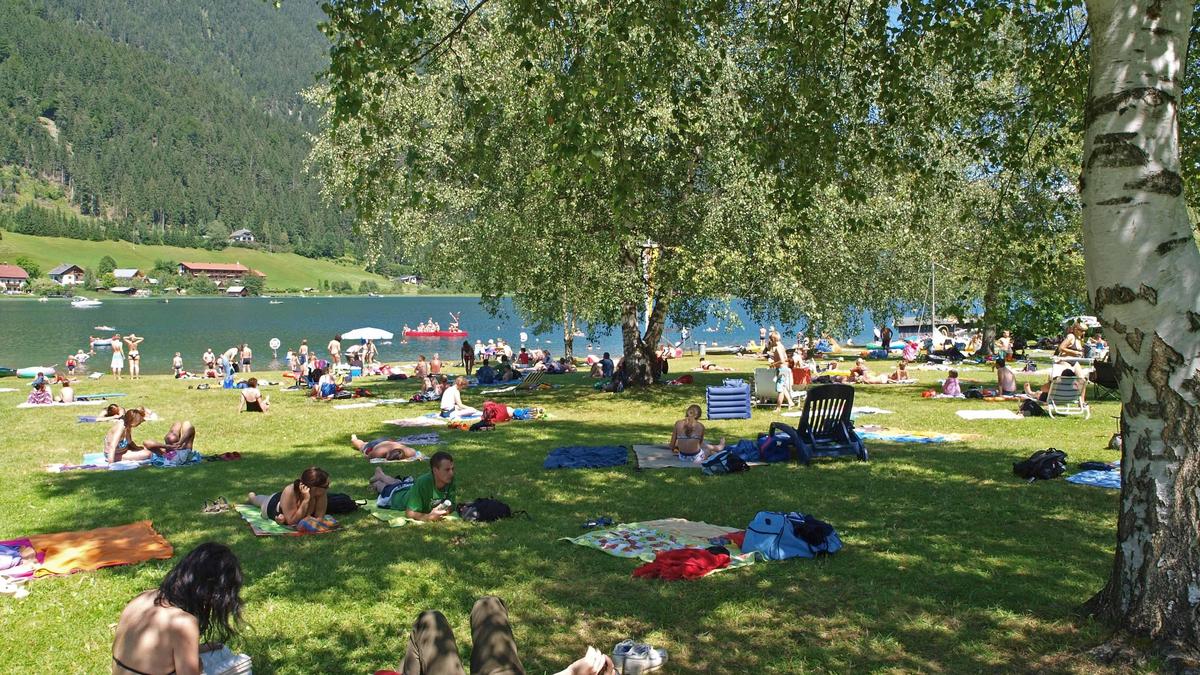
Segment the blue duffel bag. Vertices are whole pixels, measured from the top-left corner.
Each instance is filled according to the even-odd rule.
[[[757,551],[770,560],[781,560],[794,557],[812,558],[821,553],[831,554],[841,549],[842,543],[835,530],[828,524],[815,518],[796,512],[788,513],[764,511],[758,513],[747,528],[742,548],[743,552]]]

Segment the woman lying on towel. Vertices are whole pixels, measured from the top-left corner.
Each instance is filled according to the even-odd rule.
[[[391,461],[407,459],[415,456],[418,452],[413,448],[391,438],[380,438],[365,442],[360,439],[356,435],[352,435],[351,444],[356,450],[362,452],[365,457],[369,459],[381,458]]]
[[[725,446],[725,440],[723,436],[719,443],[715,445],[704,442],[705,427],[698,421],[702,412],[700,406],[693,404],[686,409],[685,418],[675,423],[669,445],[672,450],[680,459],[698,461],[702,461],[706,452],[710,455],[721,451]]]
[[[157,589],[146,591],[131,600],[120,615],[112,647],[113,673],[140,675],[152,673],[201,673],[201,653],[218,649],[235,636],[242,606],[240,595],[243,579],[239,563],[233,552],[223,544],[208,542],[196,547],[169,572]]]
[[[289,527],[295,527],[302,521],[309,518],[319,521],[327,515],[327,492],[329,485],[329,474],[316,466],[305,469],[299,478],[279,491],[268,496],[262,496],[252,492],[248,493],[248,503],[261,507],[263,517]]]

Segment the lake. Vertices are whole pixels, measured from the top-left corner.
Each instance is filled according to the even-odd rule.
[[[382,361],[414,361],[418,355],[439,353],[444,360],[457,361],[462,340],[410,338],[406,344],[399,332],[404,324],[414,327],[431,316],[445,327],[450,319],[447,312],[461,313],[461,324],[473,344],[476,339],[502,338],[517,346],[522,329],[529,333],[526,345],[549,348],[554,354],[562,354],[561,329],[539,335],[523,327],[508,298],[502,302],[502,315],[492,318],[475,298],[458,296],[399,296],[395,297],[287,297],[270,300],[266,298],[171,298],[168,304],[159,299],[108,299],[99,308],[73,309],[65,299],[52,299],[44,303],[28,300],[0,300],[0,366],[18,367],[63,364],[67,355],[88,346],[88,336],[109,337],[111,333],[94,330],[94,326],[110,325],[123,335],[133,332],[146,338],[141,346],[143,374],[169,373],[174,352],[181,352],[186,370],[198,370],[206,347],[218,353],[235,344],[248,343],[254,351],[256,369],[269,369],[273,354],[268,345],[272,337],[280,340],[279,358],[303,339],[322,354],[333,335],[368,325],[397,333],[391,344],[378,344]],[[758,326],[743,316],[743,328],[706,332],[703,327],[692,329],[692,339],[727,344],[757,338]],[[621,353],[620,331],[590,335],[592,351]],[[110,351],[101,347],[91,362],[93,369],[107,368]],[[589,337],[577,337],[573,346],[577,357],[588,354]],[[668,339],[679,341],[679,328],[669,327]]]

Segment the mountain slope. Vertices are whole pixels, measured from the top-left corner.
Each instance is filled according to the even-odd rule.
[[[310,144],[299,126],[285,118],[269,115],[237,87],[165,62],[162,58],[113,40],[80,24],[49,20],[31,11],[30,3],[22,0],[0,0],[0,137],[0,163],[16,164],[61,181],[69,198],[85,214],[135,222],[143,236],[153,238],[168,233],[198,236],[209,222],[220,221],[229,228],[248,227],[262,239],[286,243],[305,255],[335,257],[345,252],[350,228],[347,220],[320,200],[316,182],[302,170]]]

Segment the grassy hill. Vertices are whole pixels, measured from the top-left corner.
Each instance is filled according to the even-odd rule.
[[[18,256],[27,256],[40,264],[44,273],[60,263],[71,263],[94,269],[103,255],[111,256],[120,267],[137,267],[148,271],[158,259],[177,261],[242,263],[267,275],[266,284],[268,289],[318,287],[322,280],[349,281],[356,289],[361,281],[374,281],[382,285],[387,284],[387,278],[353,267],[323,260],[316,260],[289,253],[274,253],[242,248],[231,248],[221,251],[163,246],[138,245],[122,241],[103,241],[99,242],[53,237],[43,237],[4,232],[0,244],[0,262],[14,262]]]

